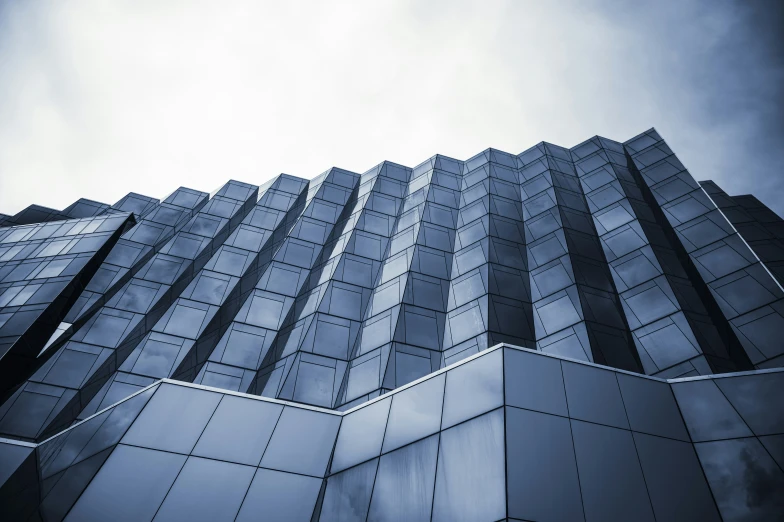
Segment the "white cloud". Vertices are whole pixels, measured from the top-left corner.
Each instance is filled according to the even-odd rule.
[[[696,0],[677,10],[652,7],[635,17],[613,5],[579,2],[489,1],[271,2],[87,1],[66,2],[7,2],[0,12],[0,212],[13,213],[33,202],[61,209],[81,196],[112,203],[131,190],[160,198],[181,185],[210,192],[229,178],[260,184],[281,171],[309,178],[334,165],[361,172],[386,159],[412,166],[438,152],[464,159],[489,146],[517,153],[544,139],[570,147],[596,133],[622,140],[655,125],[699,178],[722,179],[729,156],[741,155],[739,139],[756,125],[755,119],[716,125],[705,123],[700,91],[683,75],[684,61],[711,53],[717,39],[733,28],[723,17],[707,18]],[[691,15],[699,40],[673,26],[674,19]],[[680,52],[697,40],[702,47]]]

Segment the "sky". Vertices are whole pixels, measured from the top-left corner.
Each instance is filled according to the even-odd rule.
[[[0,0],[0,213],[13,214],[32,203],[62,209],[81,196],[112,204],[131,191],[161,199],[180,186],[211,192],[231,178],[258,185],[282,172],[310,179],[333,165],[361,173],[386,159],[412,167],[438,152],[463,160],[489,147],[517,154],[543,140],[570,147],[598,134],[621,142],[655,126],[697,180],[713,179],[731,194],[752,193],[784,216],[784,4],[775,0],[663,0],[652,2],[611,0],[349,1],[309,2],[121,0]]]

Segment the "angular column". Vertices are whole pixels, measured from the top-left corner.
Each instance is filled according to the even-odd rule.
[[[569,150],[546,143],[542,143],[518,155],[521,172],[522,192],[537,348],[543,351],[635,371],[641,368],[607,265]]]
[[[64,320],[72,326],[68,329],[72,332],[78,329],[126,283],[159,250],[208,202],[208,194],[183,187],[180,187],[162,202],[136,194],[130,193],[119,201],[110,209],[126,209],[135,213],[138,223],[123,235],[86,287]]]
[[[4,396],[28,377],[46,359],[38,357],[86,283],[95,273],[126,227],[134,223],[132,214],[124,213],[109,216],[61,221],[45,224],[10,227],[0,232],[0,396]]]
[[[128,394],[161,378],[174,378],[187,381],[193,381],[229,325],[271,259],[274,246],[290,222],[291,216],[304,202],[307,181],[282,174],[263,187],[258,203],[194,278],[147,335],[139,343],[87,408],[82,412],[81,417],[85,417],[117,400],[123,393]],[[203,384],[232,389],[233,373],[213,370],[197,381]]]
[[[156,254],[97,312],[85,323],[51,359],[0,408],[0,432],[25,439],[35,439],[68,426],[104,385],[114,369],[122,363],[143,336],[148,333],[176,297],[180,294],[227,236],[255,203],[256,188],[230,181]],[[37,407],[21,421],[18,416],[33,405]]]
[[[712,181],[704,181],[699,183],[706,191],[714,202],[781,286],[784,282],[784,221],[774,212],[752,195],[730,196]]]
[[[438,368],[442,359],[444,319],[448,301],[448,287],[459,196],[461,162],[439,155],[424,162],[412,170],[406,169],[409,179],[404,185],[391,240],[385,253],[382,267],[373,289],[373,294],[364,315],[361,330],[352,352],[350,367],[342,386],[339,404],[342,409],[419,378]]]
[[[320,406],[331,407],[339,400],[338,396],[367,305],[391,234],[395,211],[399,206],[411,170],[401,166],[386,162],[360,176],[357,198],[333,232],[294,306],[294,310],[275,347],[277,360],[274,365],[261,369],[259,384],[266,378],[265,370],[274,372],[283,367],[285,373],[279,382],[271,373],[264,394],[278,388],[277,397]]]
[[[784,343],[780,342],[778,332],[784,331],[784,293],[779,285],[733,228],[705,191],[694,182],[692,177],[655,130],[651,129],[623,144],[640,175],[641,181],[661,209],[664,217],[676,234],[686,253],[716,301],[721,312],[730,324],[750,361],[757,367],[763,367],[767,364],[775,364],[774,359],[784,354]]]
[[[180,187],[163,202],[131,192],[104,212],[108,214],[120,212],[133,212],[137,219],[137,223],[123,234],[79,296],[45,346],[45,350],[55,352],[77,330],[143,266],[145,262],[167,242],[207,201],[207,194],[186,188]]]
[[[295,308],[295,299],[305,293],[306,283],[336,225],[351,206],[359,176],[341,169],[333,168],[312,180],[308,187],[303,210],[298,209],[290,216],[297,219],[290,228],[287,224],[281,231],[286,236],[273,254],[272,261],[261,271],[261,275],[196,378],[196,382],[220,384],[224,388],[245,392],[255,390],[254,380],[259,369],[269,365],[274,366],[279,353],[270,347],[284,346],[289,322],[298,312]]]
[[[463,163],[460,184],[459,206],[444,339],[444,366],[502,342],[533,348],[535,340],[519,178],[515,156],[495,149],[488,149]]]
[[[729,346],[738,341],[727,338],[727,322],[708,313],[716,306],[710,295],[696,287],[689,275],[688,259],[678,255],[679,243],[646,200],[635,178],[627,167],[627,161],[622,144],[596,136],[571,150],[590,210],[645,372],[649,374],[673,377],[749,368],[749,362],[733,360]]]

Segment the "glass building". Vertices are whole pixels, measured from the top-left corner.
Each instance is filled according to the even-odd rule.
[[[570,149],[543,142],[515,156],[492,148],[464,161],[437,155],[413,168],[385,162],[360,175],[334,167],[310,181],[282,174],[261,186],[231,180],[212,194],[182,187],[162,201],[132,193],[113,205],[82,199],[61,211],[33,205],[13,216],[0,215],[0,514],[2,521],[588,521],[772,521],[784,518],[784,221],[752,196],[729,196],[712,181],[697,183],[653,128],[623,143],[596,136]]]

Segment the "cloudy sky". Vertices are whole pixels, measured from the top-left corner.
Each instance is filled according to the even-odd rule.
[[[0,0],[0,212],[13,214],[32,202],[61,209],[82,196],[111,204],[130,191],[161,198],[181,185],[211,192],[229,178],[259,184],[281,172],[309,178],[334,165],[361,172],[386,159],[413,166],[437,152],[464,159],[490,146],[516,154],[542,140],[570,147],[596,134],[623,141],[655,125],[697,179],[714,179],[732,194],[751,193],[784,214],[784,56],[782,10],[777,1],[680,0],[649,2],[602,0],[357,1],[213,2],[149,0],[82,1]]]

